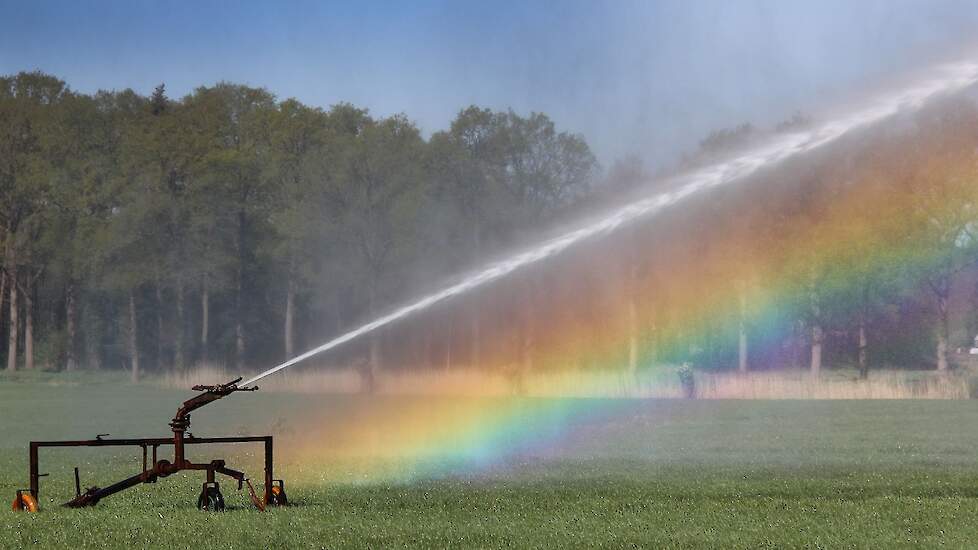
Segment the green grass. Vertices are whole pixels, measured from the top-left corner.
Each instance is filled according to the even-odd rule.
[[[115,495],[91,509],[69,510],[56,505],[72,496],[71,467],[80,465],[86,483],[105,485],[139,467],[133,455],[125,450],[51,450],[42,454],[42,470],[52,474],[42,480],[42,514],[0,513],[0,547],[144,548],[529,547],[602,547],[861,548],[940,546],[973,547],[978,538],[978,406],[972,401],[651,401],[631,403],[611,415],[593,418],[575,427],[568,439],[509,456],[491,467],[412,481],[364,480],[334,472],[323,482],[316,472],[340,467],[334,462],[302,458],[287,443],[300,435],[294,421],[305,413],[327,422],[345,422],[341,411],[356,398],[257,393],[221,401],[195,414],[193,431],[201,435],[286,432],[277,446],[278,473],[287,480],[293,506],[260,514],[228,482],[223,488],[231,510],[220,515],[194,511],[200,476],[179,475]],[[9,500],[27,481],[27,441],[35,439],[87,438],[104,431],[117,436],[162,436],[176,406],[189,393],[123,384],[111,376],[96,378],[34,375],[0,380],[0,495]],[[376,397],[372,400],[392,411],[409,398]],[[245,453],[231,458],[256,474],[256,458]]]

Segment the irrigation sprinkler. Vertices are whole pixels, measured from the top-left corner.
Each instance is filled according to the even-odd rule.
[[[17,491],[13,507],[18,510],[37,510],[38,480],[45,474],[38,474],[38,452],[41,447],[136,446],[143,450],[143,467],[140,473],[105,488],[91,487],[82,492],[76,468],[76,496],[65,506],[78,507],[95,505],[101,499],[141,483],[149,483],[183,470],[205,470],[207,475],[198,503],[202,509],[222,509],[225,504],[214,475],[220,473],[238,481],[239,489],[246,483],[255,507],[286,504],[283,482],[272,478],[272,436],[197,438],[188,433],[191,411],[237,391],[254,391],[253,383],[303,361],[462,294],[502,278],[517,270],[545,260],[583,241],[611,233],[636,220],[651,217],[692,197],[740,181],[763,169],[799,155],[811,152],[855,130],[867,127],[909,108],[917,108],[936,96],[963,90],[978,83],[978,62],[967,61],[943,65],[936,74],[911,86],[880,96],[874,101],[819,126],[779,135],[737,156],[664,180],[669,189],[617,207],[587,220],[570,230],[489,265],[440,290],[421,297],[387,314],[254,376],[238,387],[241,377],[223,385],[193,387],[204,393],[184,402],[171,422],[172,438],[148,439],[104,439],[98,435],[95,440],[30,442],[30,488]],[[244,473],[228,468],[222,459],[196,465],[184,458],[185,445],[216,443],[249,443],[263,442],[265,450],[265,496],[260,500]],[[158,447],[173,444],[174,461],[157,460]],[[152,450],[152,467],[147,460],[148,448]]]
[[[226,506],[215,475],[221,474],[237,481],[239,491],[247,484],[251,501],[260,512],[269,506],[282,506],[288,503],[283,480],[273,478],[273,436],[209,437],[201,438],[189,433],[191,412],[235,392],[256,391],[258,387],[237,386],[241,377],[224,384],[194,386],[193,390],[203,392],[181,404],[169,425],[173,433],[172,437],[158,438],[108,439],[108,434],[99,434],[92,440],[31,441],[29,450],[30,488],[16,491],[13,509],[34,512],[39,511],[39,479],[48,475],[39,472],[39,452],[41,448],[56,447],[97,447],[120,446],[139,447],[142,452],[142,467],[139,473],[103,488],[95,486],[82,490],[78,468],[74,468],[75,486],[75,497],[63,504],[67,507],[77,508],[95,505],[104,498],[143,483],[152,483],[181,471],[192,470],[204,471],[206,475],[196,506],[201,510],[220,511]],[[228,467],[224,459],[215,459],[205,463],[195,463],[185,458],[186,445],[233,444],[239,443],[262,443],[264,448],[264,495],[259,497],[249,479],[243,472]],[[159,447],[173,446],[172,460],[158,457]]]

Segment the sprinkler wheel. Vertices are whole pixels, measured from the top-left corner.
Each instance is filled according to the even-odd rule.
[[[270,494],[268,498],[268,504],[272,506],[288,506],[288,499],[284,487],[284,480],[273,480],[273,483]]]
[[[198,500],[197,506],[199,510],[220,512],[225,510],[225,505],[224,500],[219,488],[219,484],[215,482],[205,482]]]
[[[39,512],[39,506],[37,501],[30,492],[18,490],[12,505],[12,510],[16,511]]]

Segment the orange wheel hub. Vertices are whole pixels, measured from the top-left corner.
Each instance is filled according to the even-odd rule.
[[[12,510],[18,511],[39,512],[39,507],[37,501],[31,493],[18,491],[17,495],[12,504]]]

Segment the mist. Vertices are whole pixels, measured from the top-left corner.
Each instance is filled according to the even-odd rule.
[[[321,3],[18,3],[0,0],[0,358],[0,490],[14,494],[13,510],[50,514],[55,521],[0,517],[0,530],[26,543],[160,547],[283,546],[728,547],[971,544],[978,528],[959,514],[973,504],[978,434],[978,285],[978,43],[978,5],[968,2],[689,2]],[[63,522],[48,503],[88,509]],[[230,509],[229,520],[199,513]],[[262,521],[239,521],[255,509]]]

